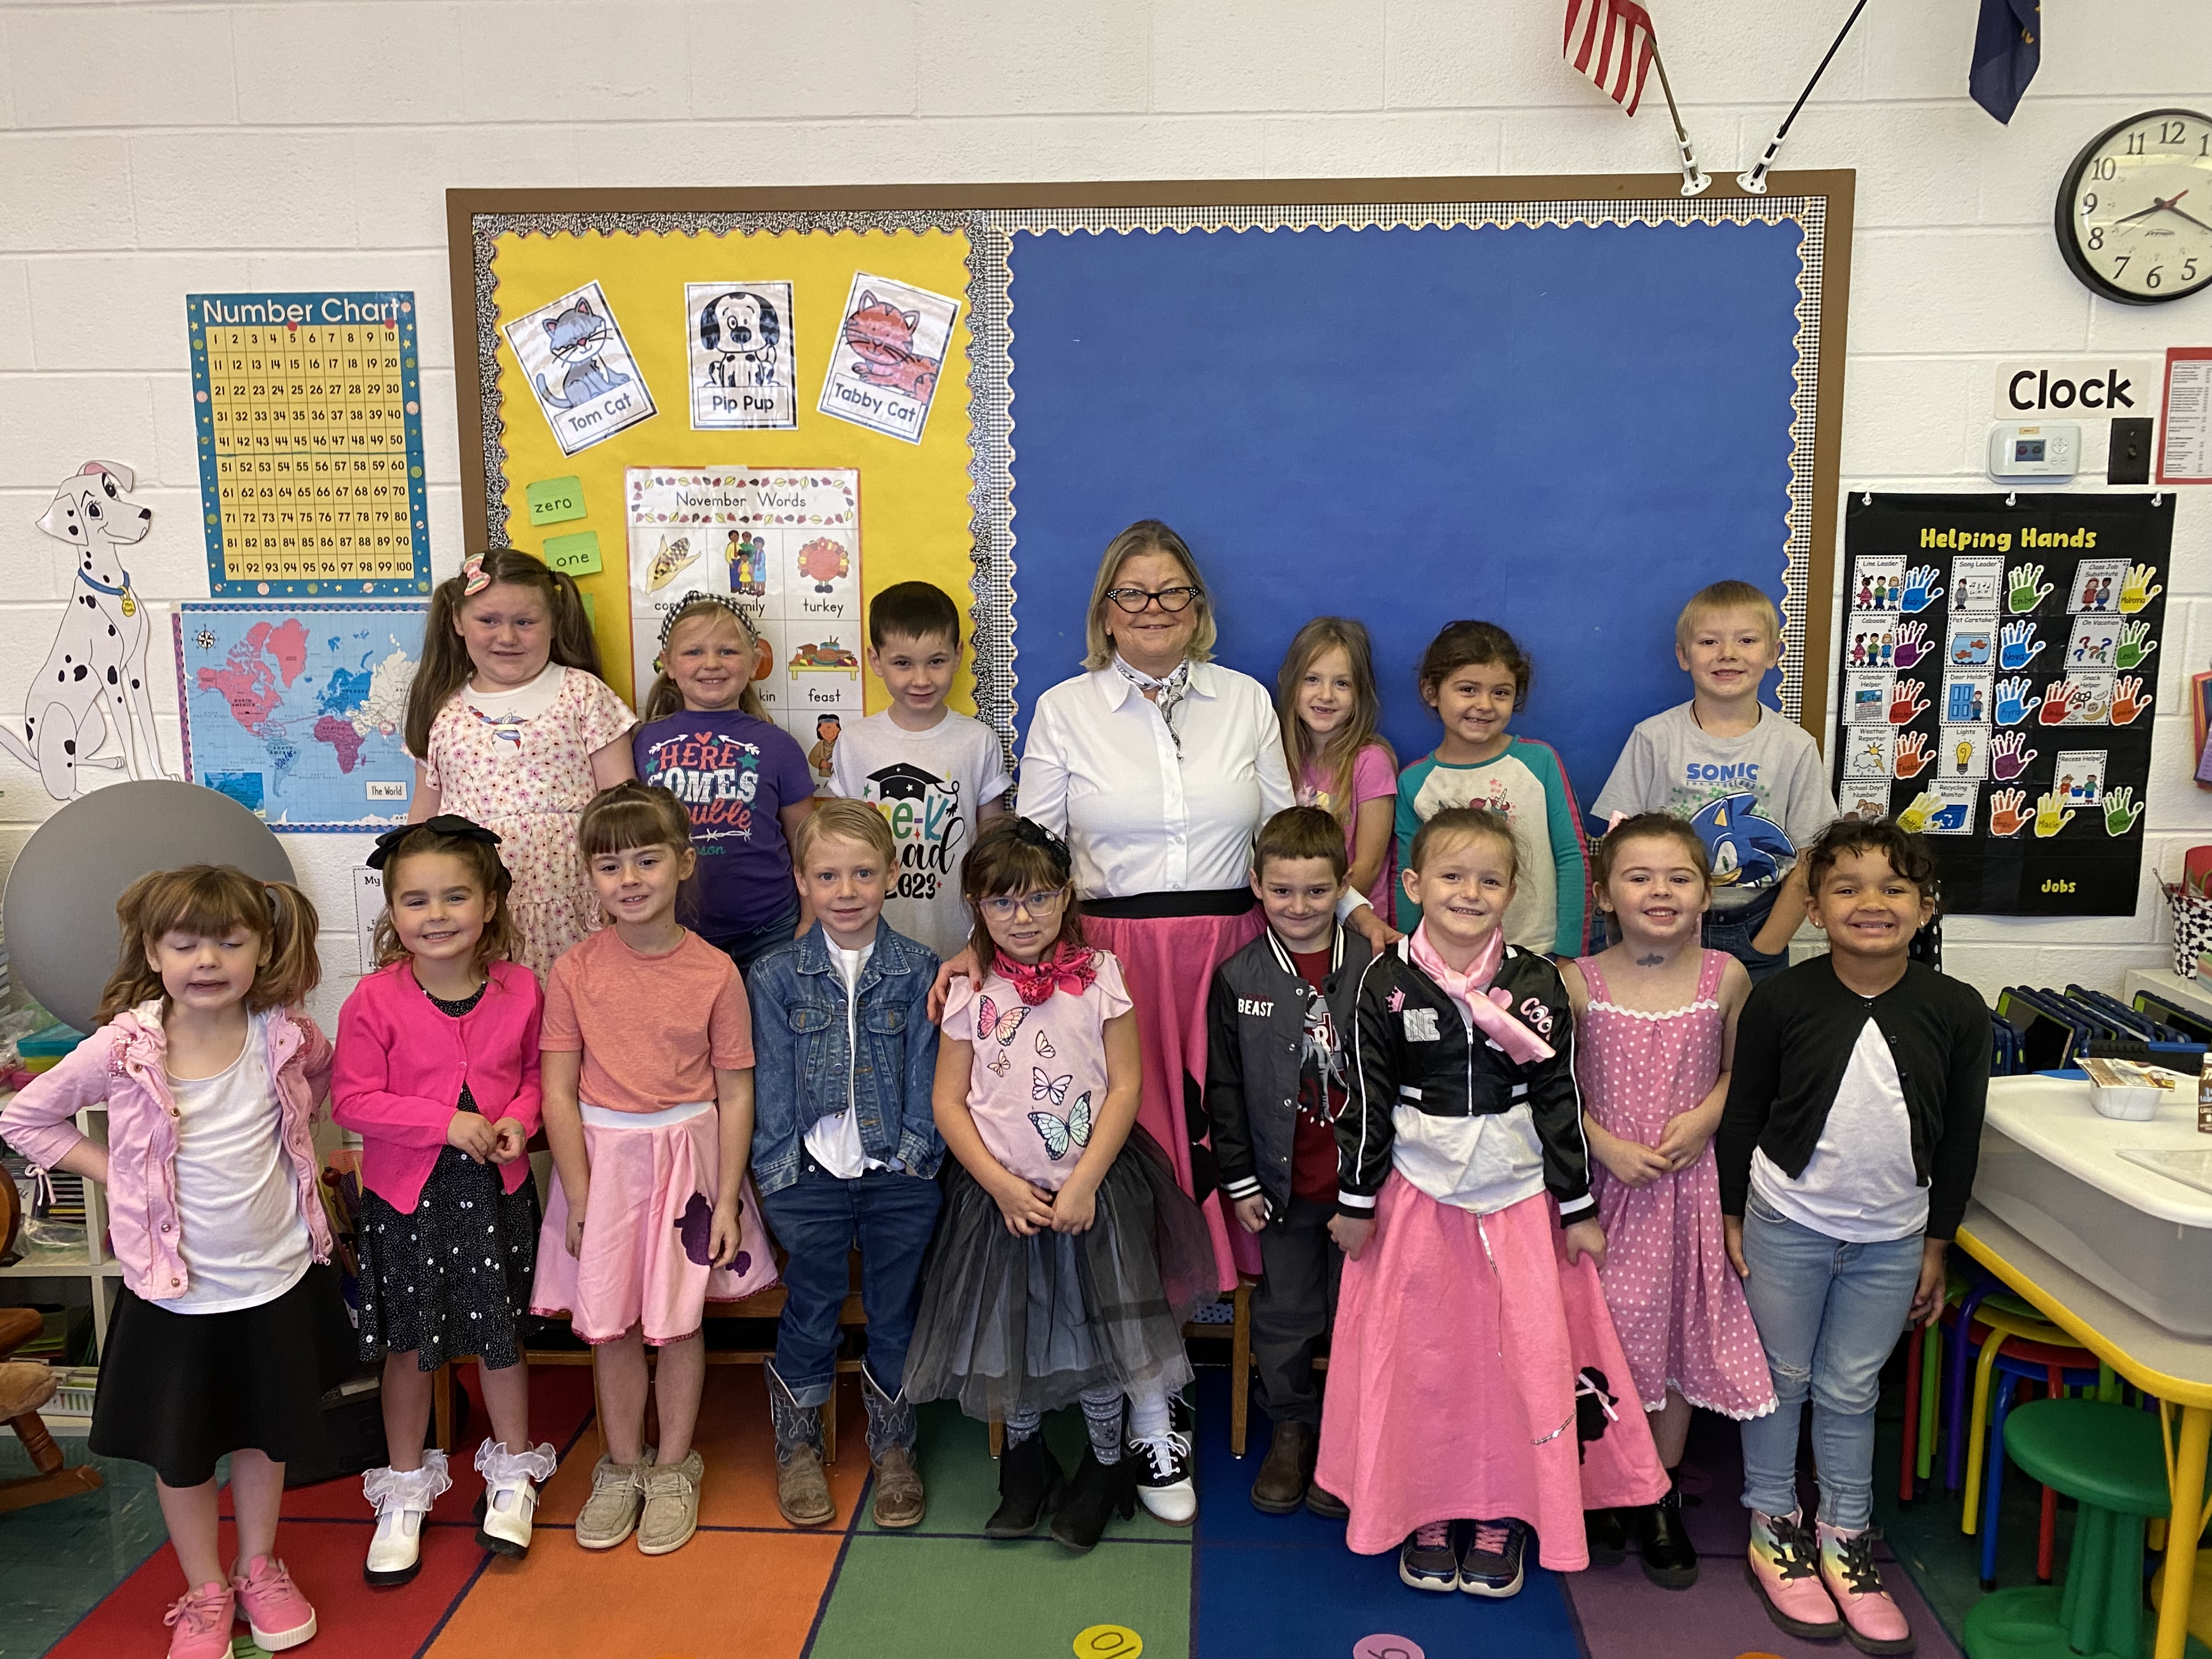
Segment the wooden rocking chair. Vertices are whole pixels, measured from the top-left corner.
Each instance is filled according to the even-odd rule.
[[[37,1472],[30,1476],[0,1481],[0,1513],[21,1509],[100,1487],[104,1480],[97,1469],[88,1466],[65,1467],[64,1455],[39,1414],[39,1408],[51,1400],[59,1383],[48,1366],[9,1358],[15,1350],[43,1332],[43,1317],[33,1310],[0,1307],[0,1417],[21,1441]],[[20,1201],[14,1182],[0,1176],[0,1256],[12,1248],[20,1222]]]

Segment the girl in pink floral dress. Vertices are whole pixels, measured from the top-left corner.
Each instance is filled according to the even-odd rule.
[[[1653,812],[1623,821],[1593,849],[1598,904],[1614,919],[1621,939],[1601,955],[1561,966],[1577,1024],[1577,1069],[1607,1255],[1600,1279],[1670,1484],[1660,1503],[1628,1511],[1593,1510],[1586,1519],[1592,1561],[1620,1560],[1632,1531],[1646,1577],[1666,1588],[1685,1589],[1697,1580],[1697,1557],[1680,1522],[1678,1473],[1693,1406],[1746,1419],[1775,1409],[1769,1369],[1739,1280],[1727,1261],[1711,1141],[1725,1100],[1737,1018],[1750,987],[1745,969],[1727,953],[1699,949],[1700,924],[1711,892],[1705,842],[1686,820]]]
[[[577,828],[582,809],[597,792],[635,776],[627,733],[637,723],[632,712],[601,678],[597,645],[574,580],[517,549],[497,549],[467,558],[460,574],[439,585],[432,596],[421,660],[409,700],[405,739],[418,764],[410,821],[419,822],[441,811],[457,813],[495,830],[514,884],[507,904],[520,938],[516,958],[544,979],[558,957],[599,926],[598,907],[578,853]]]

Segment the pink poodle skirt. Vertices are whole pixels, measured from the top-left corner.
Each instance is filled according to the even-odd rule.
[[[1086,908],[1083,925],[1090,945],[1111,951],[1119,958],[1138,1020],[1142,1049],[1142,1091],[1139,1120],[1164,1149],[1184,1192],[1194,1193],[1192,1149],[1194,1136],[1204,1139],[1207,1126],[1200,1101],[1206,1071],[1208,994],[1215,969],[1262,932],[1265,918],[1257,905],[1241,914],[1131,918],[1095,915]],[[1257,1244],[1224,1215],[1223,1197],[1217,1190],[1201,1206],[1211,1237],[1222,1291],[1234,1291],[1238,1272],[1257,1278],[1262,1270]]]
[[[1519,1517],[1536,1528],[1540,1564],[1557,1571],[1587,1567],[1583,1510],[1656,1503],[1668,1486],[1591,1262],[1568,1264],[1549,1197],[1541,1193],[1486,1216],[1437,1202],[1393,1171],[1378,1199],[1376,1232],[1359,1261],[1344,1263],[1315,1481],[1348,1503],[1347,1545],[1358,1553],[1392,1550],[1421,1524],[1449,1519]]]
[[[589,1166],[589,1198],[579,1254],[571,1256],[566,1246],[568,1206],[557,1178],[553,1184],[538,1241],[531,1310],[543,1316],[568,1316],[576,1336],[593,1345],[613,1341],[641,1327],[644,1340],[657,1346],[683,1340],[700,1332],[705,1302],[739,1300],[777,1282],[774,1261],[749,1176],[739,1195],[739,1248],[729,1267],[710,1267],[709,1242],[719,1178],[718,1112],[710,1103],[647,1114],[619,1113],[584,1106],[584,1132]]]

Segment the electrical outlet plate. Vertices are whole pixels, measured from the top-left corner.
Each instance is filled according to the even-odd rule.
[[[2001,423],[1990,434],[1988,467],[1990,476],[2000,480],[2039,480],[2071,478],[2078,473],[2081,451],[2081,428],[2076,422],[2041,422],[2030,424]]]

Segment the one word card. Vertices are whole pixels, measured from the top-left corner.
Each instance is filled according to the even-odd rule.
[[[694,592],[727,596],[751,621],[761,643],[753,683],[767,714],[806,748],[819,791],[826,787],[842,727],[863,713],[861,578],[858,471],[850,469],[783,470],[630,468],[625,477],[635,690],[641,707],[656,673],[663,620]]]
[[[327,595],[415,596],[429,590],[429,556],[415,306],[411,292],[187,295],[187,307],[211,596],[219,597]]]

